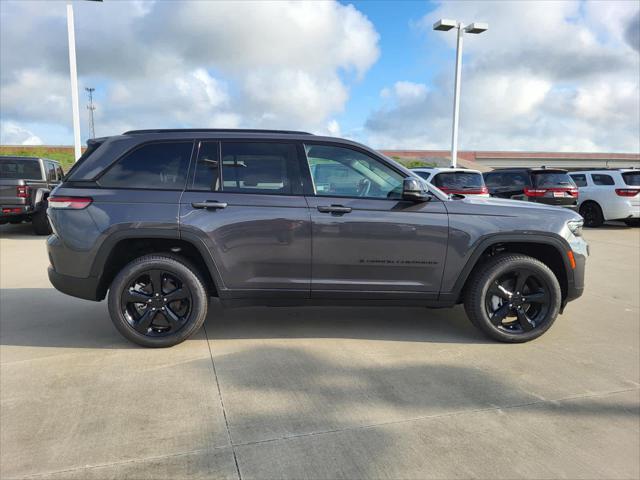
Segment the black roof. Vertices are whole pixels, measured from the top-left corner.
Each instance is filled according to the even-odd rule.
[[[218,129],[196,128],[187,128],[185,129],[156,129],[134,130],[124,132],[123,135],[140,134],[167,133],[196,133],[200,132],[217,133],[232,133],[273,134],[311,135],[313,135],[308,132],[288,130],[249,129]]]

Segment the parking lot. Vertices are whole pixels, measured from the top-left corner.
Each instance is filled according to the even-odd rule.
[[[51,288],[46,275],[47,257],[43,238],[30,235],[30,225],[0,226],[0,296],[1,478],[335,478],[515,478],[639,478],[640,469],[640,230],[619,224],[584,232],[591,247],[585,296],[568,306],[553,328],[537,341],[516,346],[487,341],[467,322],[463,309],[385,308],[246,308],[223,311],[214,299],[204,329],[192,339],[171,349],[149,350],[129,344],[113,328],[105,305],[67,297]]]

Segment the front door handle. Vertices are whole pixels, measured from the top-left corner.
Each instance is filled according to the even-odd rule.
[[[203,202],[196,202],[192,203],[192,207],[198,209],[222,209],[226,208],[228,204],[225,202],[210,201],[207,201]]]
[[[317,208],[319,212],[324,213],[341,214],[350,213],[352,210],[352,208],[343,206],[341,205],[331,205],[329,206],[318,206]]]

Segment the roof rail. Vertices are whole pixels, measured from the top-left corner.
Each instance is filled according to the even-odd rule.
[[[216,133],[253,133],[262,134],[260,133],[269,134],[288,134],[313,135],[308,132],[288,130],[248,129],[218,129],[196,128],[186,128],[184,129],[156,129],[132,130],[124,132],[123,135],[136,134],[163,133],[182,133],[180,132],[191,133],[207,132]]]

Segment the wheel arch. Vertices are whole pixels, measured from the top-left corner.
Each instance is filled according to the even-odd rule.
[[[449,299],[453,303],[460,303],[464,292],[474,272],[478,270],[486,262],[497,254],[505,252],[512,253],[519,253],[536,258],[546,264],[552,270],[559,282],[562,294],[562,306],[566,303],[570,284],[573,280],[573,271],[568,253],[571,249],[568,243],[561,237],[556,235],[530,234],[518,234],[514,235],[496,235],[485,239],[478,244],[463,268],[455,284],[452,293],[444,295],[443,300]]]
[[[133,231],[113,233],[102,242],[91,268],[91,276],[99,279],[97,290],[99,299],[103,299],[117,273],[128,263],[134,259],[147,254],[164,254],[174,258],[186,259],[197,269],[203,280],[210,296],[218,296],[220,281],[215,265],[205,244],[198,239],[193,237],[181,238],[176,230],[159,231],[155,229],[139,229]]]

